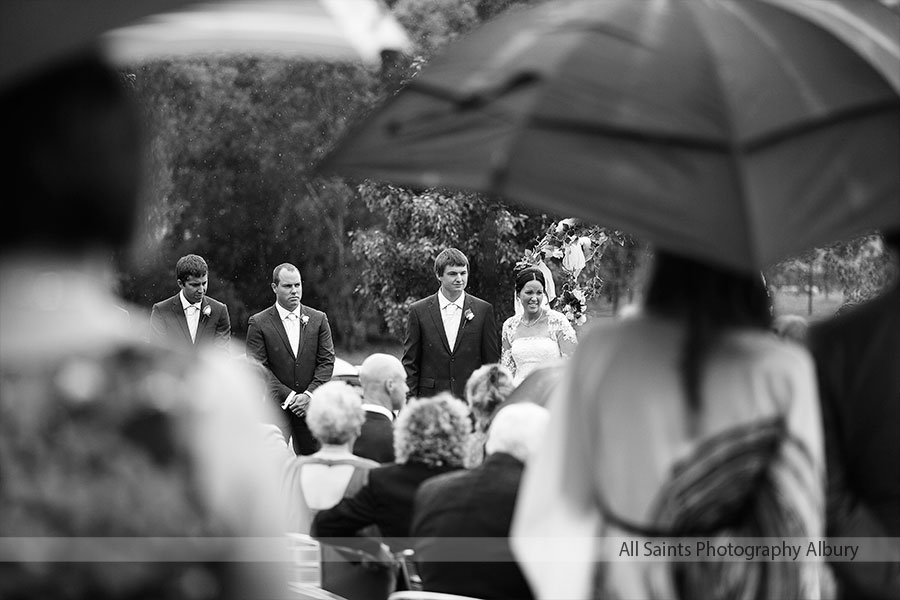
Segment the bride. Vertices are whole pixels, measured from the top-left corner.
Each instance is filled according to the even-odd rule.
[[[515,286],[517,300],[521,305],[524,311],[511,317],[504,322],[502,329],[502,344],[501,363],[512,371],[517,386],[536,367],[558,358],[570,356],[574,351],[577,340],[574,330],[566,317],[561,313],[545,306],[545,282],[543,273],[538,268],[530,267],[519,272],[516,277]]]

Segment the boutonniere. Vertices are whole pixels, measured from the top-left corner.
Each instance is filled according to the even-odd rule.
[[[300,321],[303,326],[305,326],[309,321],[309,316],[303,313],[300,317]]]
[[[202,314],[208,318],[211,314],[211,307],[208,303],[202,310]]]
[[[471,309],[466,309],[464,316],[466,320],[467,321],[471,321],[474,317],[475,316]]]

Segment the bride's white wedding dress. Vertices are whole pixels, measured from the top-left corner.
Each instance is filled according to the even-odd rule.
[[[502,340],[503,350],[500,363],[512,371],[516,386],[536,368],[547,364],[563,356],[568,356],[577,340],[575,332],[565,315],[554,310],[546,309],[547,318],[530,327],[522,322],[522,315],[517,315],[505,320],[502,330]]]

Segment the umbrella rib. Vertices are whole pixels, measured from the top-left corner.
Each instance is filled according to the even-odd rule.
[[[754,153],[776,145],[786,140],[811,133],[843,123],[894,112],[900,114],[900,97],[867,105],[833,113],[824,119],[802,123],[775,131],[743,144],[744,151]]]
[[[726,153],[731,164],[740,197],[736,200],[744,214],[744,222],[747,228],[745,233],[746,241],[746,247],[751,255],[749,260],[756,264],[760,263],[750,230],[751,226],[749,204],[744,201],[747,197],[747,186],[740,163],[740,157],[745,151],[735,139],[735,128],[732,116],[735,112],[734,108],[726,91],[727,87],[725,83],[726,79],[721,71],[719,61],[709,60],[709,65],[714,75],[713,80],[717,86],[719,95],[724,106],[728,107],[728,125],[729,133]],[[704,28],[697,22],[696,13],[691,12],[694,18],[690,20],[707,51],[705,56],[714,56],[713,46]],[[731,7],[732,12],[737,11],[736,7]],[[688,4],[692,9],[697,5]],[[723,2],[722,9],[727,9]]]

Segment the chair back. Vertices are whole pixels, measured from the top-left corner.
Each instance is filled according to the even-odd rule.
[[[320,587],[322,583],[321,564],[321,551],[319,542],[307,535],[295,533],[287,533],[288,549],[291,560],[291,568],[289,574],[289,583],[303,586]]]
[[[321,568],[322,588],[350,600],[387,600],[388,596],[397,589],[398,565],[386,545],[381,543],[376,554],[359,549],[321,543]]]
[[[475,597],[436,592],[422,591],[399,591],[389,595],[388,600],[484,600]]]

